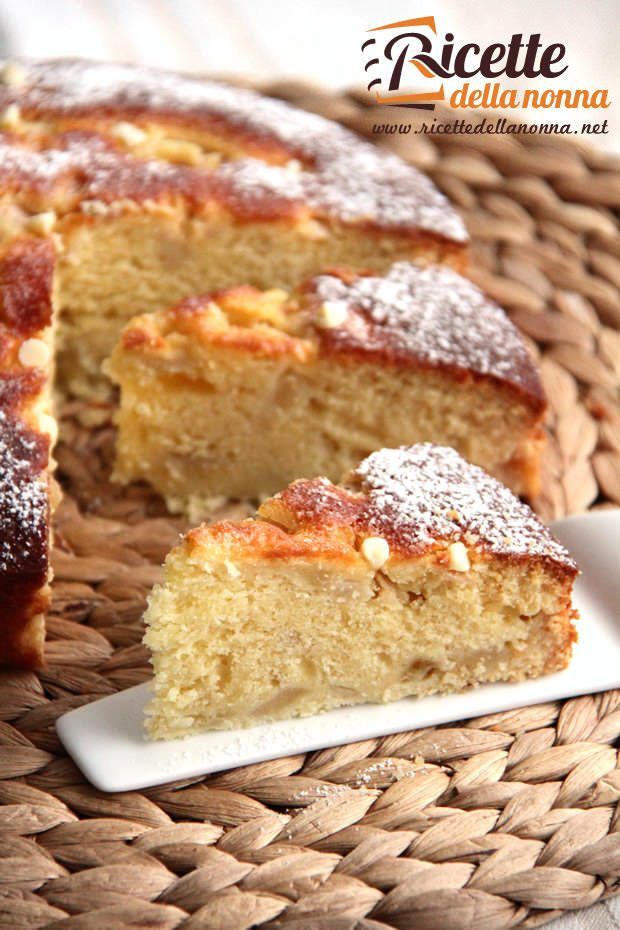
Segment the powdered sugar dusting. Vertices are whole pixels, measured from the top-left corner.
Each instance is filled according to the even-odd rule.
[[[174,73],[134,67],[73,60],[45,62],[22,62],[24,81],[19,86],[9,85],[0,88],[0,107],[16,102],[23,110],[46,114],[85,114],[96,111],[136,118],[143,113],[181,118],[197,126],[219,124],[285,147],[293,157],[301,159],[309,170],[296,174],[287,169],[246,158],[215,170],[225,179],[238,182],[240,196],[246,188],[255,194],[259,189],[264,197],[306,201],[318,212],[345,222],[370,222],[386,228],[408,230],[421,229],[460,243],[468,240],[463,222],[446,199],[424,175],[394,155],[366,143],[342,127],[323,118],[253,92]]]
[[[44,439],[30,430],[23,422],[14,419],[0,408],[0,573],[10,573],[25,569],[30,573],[45,570],[47,562],[47,522],[48,510],[47,487],[40,479],[36,464],[41,457]]]
[[[405,361],[410,357],[430,365],[448,365],[516,383],[529,392],[542,398],[542,390],[535,369],[519,333],[500,307],[488,299],[472,282],[443,266],[420,267],[406,262],[398,262],[382,277],[360,276],[351,283],[331,274],[317,277],[313,285],[319,302],[342,303],[358,313],[349,313],[343,326],[325,336],[332,348],[349,349],[354,348],[391,355]]]
[[[188,188],[196,173],[164,162],[138,162],[110,148],[102,137],[84,133],[68,133],[52,147],[39,150],[27,148],[9,139],[0,137],[0,170],[5,185],[11,182],[18,188],[31,186],[52,193],[58,185],[61,200],[72,206],[72,197],[77,201],[99,200],[106,201],[130,196],[137,200],[158,195],[183,186]]]
[[[528,506],[516,498],[509,490],[479,467],[467,463],[455,450],[427,443],[374,452],[355,469],[369,497],[359,519],[376,533],[406,544],[407,548],[423,549],[437,540],[465,540],[474,546],[478,542],[496,554],[545,558],[575,570],[576,565],[564,548],[540,522]]]

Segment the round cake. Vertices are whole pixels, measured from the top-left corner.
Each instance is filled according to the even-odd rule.
[[[195,293],[242,284],[263,288],[287,288],[335,263],[383,272],[396,260],[424,258],[464,267],[467,239],[463,223],[447,200],[424,175],[392,154],[380,151],[337,124],[243,89],[168,72],[75,60],[3,63],[0,68],[0,468],[0,663],[33,667],[42,661],[44,611],[48,601],[50,518],[54,497],[49,476],[49,451],[56,432],[49,401],[54,359],[58,393],[107,400],[111,386],[100,370],[124,325],[137,313],[158,310]]]

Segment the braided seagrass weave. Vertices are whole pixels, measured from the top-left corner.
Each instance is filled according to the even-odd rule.
[[[565,910],[583,907],[620,891],[620,691],[582,697],[259,764],[209,777],[140,792],[105,795],[91,788],[60,749],[53,721],[66,710],[145,680],[149,675],[140,622],[145,595],[159,574],[158,566],[183,526],[143,487],[121,492],[107,481],[114,439],[107,409],[66,407],[57,461],[66,496],[58,514],[54,610],[48,622],[47,667],[41,674],[2,674],[0,689],[0,928],[130,929],[237,930],[252,927],[330,930],[458,930],[540,926]],[[394,136],[376,137],[428,172],[461,209],[474,240],[475,279],[509,311],[539,358],[550,405],[543,491],[535,506],[545,520],[620,501],[620,244],[613,209],[620,206],[620,163],[577,144],[541,136]],[[373,123],[403,116],[368,108],[362,94],[331,95],[303,85],[262,88],[371,134]],[[226,513],[243,514],[241,504]]]

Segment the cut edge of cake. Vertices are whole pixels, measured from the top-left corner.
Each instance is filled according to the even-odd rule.
[[[333,268],[303,282],[291,292],[240,287],[189,298],[168,309],[135,317],[125,328],[104,370],[121,388],[115,475],[118,481],[146,480],[164,496],[171,511],[184,511],[194,523],[208,513],[210,503],[226,497],[261,499],[297,478],[322,474],[334,480],[372,450],[404,442],[430,441],[451,446],[510,485],[515,492],[533,496],[539,491],[539,459],[544,440],[542,422],[546,406],[542,385],[526,344],[503,310],[466,278],[443,266],[399,262],[382,275]]]
[[[578,567],[527,506],[481,469],[467,463],[452,449],[423,444],[372,453],[341,486],[322,478],[297,481],[261,506],[257,519],[204,525],[190,532],[166,559],[163,583],[153,589],[145,617],[154,670],[154,694],[145,724],[150,738],[177,738],[200,730],[241,727],[367,701],[391,701],[406,696],[457,690],[483,682],[515,681],[561,669],[568,664],[576,636],[571,591]]]

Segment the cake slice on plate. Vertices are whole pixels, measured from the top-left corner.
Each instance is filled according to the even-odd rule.
[[[568,664],[575,637],[571,592],[577,569],[569,555],[524,503],[480,468],[467,463],[453,449],[423,444],[375,452],[362,462],[343,485],[321,478],[297,481],[261,506],[257,519],[204,525],[190,532],[166,560],[164,582],[153,590],[146,616],[146,642],[151,649],[154,672],[154,696],[148,711],[147,730],[151,738],[176,738],[204,729],[242,727],[282,718],[307,715],[340,706],[456,690],[482,682],[513,681],[562,669]]]
[[[503,311],[471,282],[447,267],[399,262],[383,275],[333,271],[308,280],[292,293],[243,287],[183,301],[171,309],[137,317],[129,324],[105,369],[122,387],[116,474],[123,481],[146,479],[165,497],[171,510],[187,512],[193,521],[203,517],[211,497],[259,497],[274,493],[296,478],[324,475],[334,481],[375,449],[426,440],[451,446],[510,485],[518,493],[534,494],[538,488],[538,464],[545,402],[537,372],[522,339]]]

